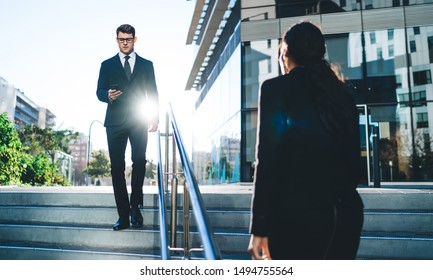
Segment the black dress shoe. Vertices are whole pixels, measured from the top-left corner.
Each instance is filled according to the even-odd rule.
[[[136,228],[140,228],[143,227],[143,219],[142,215],[138,206],[131,208],[130,217],[131,215],[131,221],[132,227]]]
[[[115,231],[117,231],[125,229],[130,227],[130,225],[129,221],[121,221],[120,219],[114,224],[113,229]]]

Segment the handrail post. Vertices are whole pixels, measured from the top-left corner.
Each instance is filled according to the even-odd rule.
[[[177,167],[176,150],[176,142],[174,137],[172,137],[172,167],[173,177],[177,177]]]
[[[173,177],[172,181],[171,198],[171,248],[176,248],[176,237],[177,217],[177,197],[178,185],[178,181],[177,177]]]
[[[169,171],[169,115],[167,111],[165,121],[166,119],[165,128],[165,171],[165,191],[168,192],[169,179],[168,175]]]
[[[189,242],[190,236],[190,231],[189,202],[189,197],[186,180],[185,182],[184,180],[183,199],[183,215],[184,241],[184,259],[189,260],[190,258],[190,246]]]
[[[158,167],[158,182],[159,204],[159,210],[158,208],[160,227],[160,236],[161,254],[161,258],[164,260],[170,259],[169,258],[167,236],[167,223],[165,215],[166,208],[165,205],[165,198],[163,176],[162,168],[161,149],[160,136],[160,132],[158,129],[157,133]]]
[[[172,200],[171,207],[171,246],[172,248],[176,248],[177,240],[176,232],[177,224],[177,201],[178,183],[178,179],[176,173],[176,151],[175,140],[173,136],[172,139],[172,168],[173,168],[172,172],[172,177],[171,202]],[[167,134],[168,132],[168,126],[169,126],[168,122],[166,123],[167,127]],[[169,142],[168,139],[168,135],[167,137],[167,143],[166,141],[167,147]],[[167,113],[167,121],[168,119],[168,111]],[[166,151],[168,156],[168,148]],[[167,167],[168,165],[168,160],[167,162]],[[168,177],[168,172],[167,175]]]

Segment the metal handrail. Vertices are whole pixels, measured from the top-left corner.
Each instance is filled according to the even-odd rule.
[[[158,164],[158,189],[159,211],[160,233],[161,255],[161,260],[169,260],[168,248],[167,227],[165,212],[165,194],[163,185],[163,174],[161,154],[160,132],[158,129],[157,136],[157,142]]]
[[[210,228],[208,219],[201,194],[198,185],[197,181],[190,165],[190,161],[186,152],[184,144],[179,130],[174,116],[171,104],[169,104],[169,110],[170,120],[173,128],[173,132],[177,145],[182,164],[184,175],[188,184],[187,190],[189,194],[193,212],[197,225],[204,251],[205,257],[206,259],[213,260],[221,259],[221,254],[218,246],[213,237],[213,233]]]

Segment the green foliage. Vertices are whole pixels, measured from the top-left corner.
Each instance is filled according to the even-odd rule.
[[[5,113],[0,116],[0,185],[17,184],[23,184],[35,186],[44,185],[48,186],[59,185],[70,185],[64,175],[60,174],[58,169],[54,162],[55,150],[67,151],[67,144],[69,140],[76,138],[78,134],[68,130],[58,131],[51,129],[42,129],[33,125],[24,127],[22,130],[17,131],[14,126]]]
[[[90,177],[96,178],[110,176],[110,162],[108,158],[105,153],[101,150],[93,152],[92,151],[91,157],[93,158],[92,159],[89,163],[89,167],[86,171]]]
[[[37,126],[33,125],[27,125],[19,131],[19,135],[21,142],[25,145],[29,147],[29,153],[35,156],[43,153],[47,153],[51,159],[53,163],[56,151],[60,151],[64,152],[68,154],[70,153],[68,145],[70,142],[78,137],[78,133],[70,130],[59,130],[57,131],[51,128],[47,128],[43,129]]]
[[[24,184],[28,184],[34,186],[51,186],[60,185],[64,186],[70,184],[62,174],[60,174],[55,164],[52,163],[48,156],[43,153],[35,156],[28,155],[25,159],[26,163],[25,165],[26,167],[24,171],[21,176],[21,180]]]
[[[19,182],[20,175],[24,167],[22,163],[22,157],[24,156],[22,144],[21,143],[15,128],[9,119],[6,113],[0,115],[0,185],[14,184]]]

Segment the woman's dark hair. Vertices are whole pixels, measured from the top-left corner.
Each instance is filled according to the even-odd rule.
[[[295,63],[299,65],[305,65],[310,63],[322,61],[326,52],[325,40],[319,28],[313,24],[309,22],[301,22],[293,26],[285,33],[283,37],[283,41],[287,44],[288,48],[288,54]]]
[[[119,32],[130,34],[132,34],[133,37],[135,37],[135,28],[132,26],[128,24],[124,24],[120,26],[119,26],[116,31],[116,36],[118,36]]]
[[[311,95],[319,112],[321,120],[325,127],[332,135],[339,134],[348,129],[354,129],[353,122],[354,115],[353,106],[348,106],[349,93],[345,91],[342,83],[324,57],[326,51],[325,40],[319,28],[310,22],[302,22],[294,25],[285,33],[282,39],[287,45],[287,51],[286,56],[296,64],[303,67],[307,72],[309,81],[305,84],[309,87],[308,91]]]

